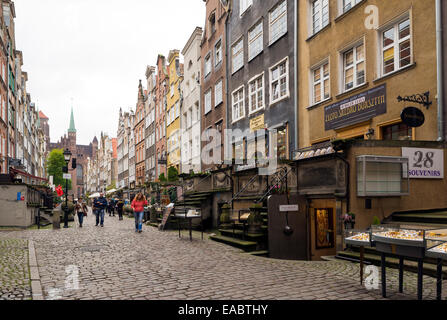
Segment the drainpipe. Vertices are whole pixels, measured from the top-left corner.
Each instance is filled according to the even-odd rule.
[[[10,145],[9,138],[10,140],[9,133],[9,83],[9,61],[10,43],[8,39],[7,47],[7,51],[6,56],[7,56],[6,71],[6,83],[7,89],[6,94],[7,98],[7,102],[6,106],[7,110],[7,117],[6,126],[7,130],[6,149],[6,162],[7,172],[8,176],[10,174],[9,159],[9,153]]]
[[[294,135],[295,141],[295,150],[298,150],[298,125],[299,127],[298,118],[298,0],[295,0],[294,3],[294,111],[295,131]]]
[[[437,109],[438,131],[438,141],[445,141],[444,122],[444,112],[443,108],[444,100],[444,92],[443,69],[444,65],[443,60],[443,43],[442,39],[443,35],[442,22],[442,7],[441,0],[436,0],[436,35],[437,57],[437,73],[438,101]]]

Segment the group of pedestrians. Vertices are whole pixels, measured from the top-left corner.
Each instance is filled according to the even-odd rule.
[[[115,212],[117,212],[121,222],[123,219],[123,212],[125,203],[123,199],[112,199],[108,201],[101,192],[99,197],[94,199],[92,207],[93,212],[96,218],[96,226],[104,227],[104,219],[106,211],[109,213],[109,216],[115,216]],[[139,193],[133,200],[131,203],[131,208],[133,209],[135,221],[135,233],[142,233],[142,223],[144,212],[144,207],[148,205],[148,202],[143,194]],[[78,217],[79,222],[79,226],[82,228],[84,217],[87,217],[88,209],[86,203],[83,201],[81,201],[76,203],[75,209]]]

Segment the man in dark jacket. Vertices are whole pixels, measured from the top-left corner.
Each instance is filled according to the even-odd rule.
[[[94,203],[94,207],[95,207],[97,211],[96,220],[96,225],[97,227],[100,222],[102,228],[103,226],[104,228],[104,223],[105,209],[106,209],[108,205],[107,201],[104,197],[103,193],[101,193],[99,198],[95,199]]]

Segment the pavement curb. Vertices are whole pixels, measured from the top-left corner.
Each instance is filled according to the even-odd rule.
[[[44,300],[41,282],[35,250],[34,243],[33,239],[28,241],[29,258],[30,276],[32,295],[33,300]]]

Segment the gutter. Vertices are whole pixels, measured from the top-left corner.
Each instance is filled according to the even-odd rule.
[[[437,71],[437,78],[438,96],[437,111],[438,133],[438,137],[437,141],[441,142],[445,140],[444,123],[445,125],[444,114],[444,110],[443,106],[444,102],[444,88],[443,69],[444,65],[443,60],[443,40],[442,17],[442,7],[441,0],[436,0],[436,39]]]
[[[10,42],[8,39],[7,48],[7,54],[6,52],[7,60],[7,65],[6,63],[7,73],[6,81],[7,89],[7,105],[6,103],[7,111],[7,116],[6,125],[7,129],[6,150],[6,164],[7,172],[8,176],[10,174],[9,163],[9,153],[10,145],[9,138],[10,140],[9,133],[9,107],[10,109],[9,102],[9,77],[10,79],[9,70],[9,58],[10,46]]]

